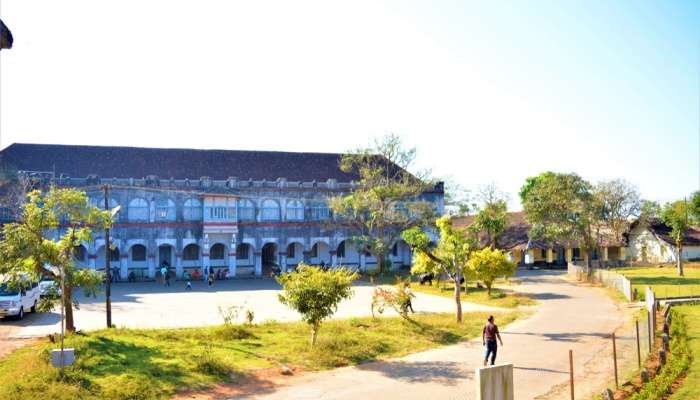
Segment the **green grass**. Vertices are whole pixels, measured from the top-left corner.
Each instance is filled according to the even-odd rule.
[[[615,270],[631,280],[633,287],[637,289],[642,299],[643,298],[646,287],[650,285],[655,292],[657,297],[664,298],[694,296],[700,296],[700,266],[696,263],[689,263],[685,265],[683,277],[678,276],[675,265],[664,264],[661,268],[654,266],[623,268]]]
[[[671,400],[693,400],[700,399],[700,357],[700,327],[700,305],[683,305],[672,307],[675,313],[682,315],[687,327],[686,332],[687,342],[691,358],[691,363],[685,379],[683,383],[671,397]]]
[[[536,300],[522,294],[517,293],[502,287],[493,287],[490,296],[485,288],[477,288],[476,285],[468,285],[468,290],[466,294],[462,285],[461,298],[464,301],[497,307],[511,308],[515,308],[519,306],[527,306],[537,304]],[[440,282],[440,287],[435,280],[432,286],[421,284],[415,282],[410,285],[414,292],[419,292],[441,296],[450,298],[454,298],[454,284],[450,282]]]
[[[201,389],[219,382],[235,382],[258,369],[285,365],[306,370],[321,370],[398,356],[465,340],[479,335],[487,313],[465,313],[463,324],[454,323],[454,314],[417,315],[412,322],[398,318],[357,318],[328,321],[321,328],[317,344],[312,350],[309,346],[310,329],[305,323],[281,323],[271,322],[244,328],[240,326],[149,330],[139,329],[110,329],[69,336],[66,345],[76,349],[77,360],[75,365],[67,368],[65,378],[60,380],[57,371],[49,365],[49,350],[58,347],[46,341],[22,348],[0,361],[0,399],[159,399],[169,398],[182,388]],[[511,312],[497,316],[503,325],[523,314]]]

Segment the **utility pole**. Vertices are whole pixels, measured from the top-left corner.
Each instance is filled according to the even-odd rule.
[[[105,293],[106,295],[106,323],[108,328],[112,328],[111,301],[111,254],[110,231],[109,224],[105,229],[105,265],[106,287]],[[104,207],[107,212],[109,209],[109,185],[106,184],[102,186],[104,193]]]

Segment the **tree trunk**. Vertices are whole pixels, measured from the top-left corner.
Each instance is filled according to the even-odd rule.
[[[64,308],[65,306],[65,326],[66,331],[71,332],[75,332],[74,317],[73,313],[72,294],[72,286],[68,285],[65,285]]]
[[[461,293],[460,274],[456,272],[454,280],[454,293],[456,305],[456,321],[461,324],[462,321],[462,314],[461,297]]]
[[[584,250],[586,250],[586,273],[587,277],[590,277],[592,273],[592,261],[593,249],[594,248],[588,247]]]
[[[313,324],[312,325],[312,330],[310,343],[312,348],[315,345],[319,328],[320,328],[320,323],[315,323]]]
[[[485,282],[485,283],[487,287],[487,293],[489,297],[491,296],[491,292],[492,284],[491,282]]]
[[[676,242],[677,252],[677,271],[679,276],[684,276],[683,266],[682,257],[682,244],[681,240]]]
[[[384,274],[383,273],[383,266],[384,254],[382,253],[376,253],[375,256],[377,260],[377,267],[378,275]]]

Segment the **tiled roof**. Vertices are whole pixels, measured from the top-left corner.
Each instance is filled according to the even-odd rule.
[[[108,146],[58,145],[48,144],[23,144],[15,143],[0,152],[0,164],[10,166],[18,170],[31,171],[55,171],[57,175],[63,174],[75,178],[83,178],[92,174],[105,178],[142,178],[152,174],[164,179],[198,179],[204,176],[219,180],[234,177],[243,180],[251,179],[272,181],[278,178],[285,178],[290,181],[323,181],[334,179],[341,183],[359,179],[358,175],[346,173],[340,170],[338,163],[343,154],[263,151],[212,150],[124,147]]]
[[[675,246],[675,240],[671,236],[672,229],[661,221],[659,220],[651,220],[648,225],[648,229],[663,241]],[[684,246],[700,246],[700,228],[691,226],[686,233],[683,243]]]

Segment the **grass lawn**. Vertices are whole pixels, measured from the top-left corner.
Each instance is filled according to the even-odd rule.
[[[683,383],[670,398],[672,400],[693,400],[700,399],[700,357],[700,328],[700,305],[684,305],[680,306],[674,306],[674,311],[682,314],[685,318],[687,326],[687,342],[690,349],[692,360],[686,377]]]
[[[534,305],[537,304],[536,300],[522,294],[517,293],[502,287],[492,289],[490,296],[485,288],[478,288],[474,285],[468,285],[468,291],[465,295],[464,286],[462,286],[461,299],[464,301],[486,305],[497,307],[512,308],[520,306]],[[450,282],[440,282],[440,287],[435,280],[432,286],[426,285],[421,286],[418,282],[412,282],[411,287],[414,292],[421,292],[445,297],[454,298],[454,284]]]
[[[658,297],[662,298],[692,296],[700,296],[700,264],[696,263],[686,263],[684,269],[684,277],[677,276],[675,265],[664,264],[660,269],[658,266],[649,267],[651,266],[624,268],[615,270],[631,280],[633,288],[637,288],[638,292],[643,296],[646,287],[650,285]]]
[[[308,370],[322,370],[385,358],[395,357],[472,338],[480,334],[487,313],[465,313],[463,324],[454,323],[454,314],[416,315],[411,323],[400,318],[360,318],[327,321],[321,328],[317,344],[313,349],[309,348],[310,329],[306,324],[269,322],[249,327],[236,326],[172,329],[112,329],[73,335],[66,338],[67,346],[76,348],[76,365],[66,368],[66,377],[61,381],[56,370],[49,365],[49,350],[58,347],[46,341],[25,347],[0,360],[0,399],[166,399],[182,388],[201,389],[218,382],[235,382],[256,369],[276,367],[283,363],[293,368]],[[497,316],[505,325],[523,314],[516,311]]]

